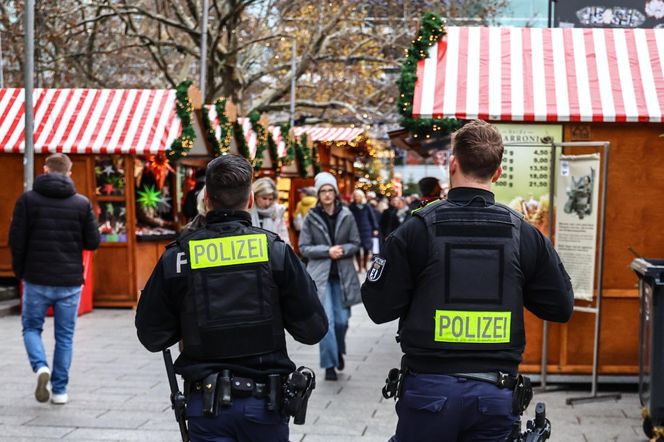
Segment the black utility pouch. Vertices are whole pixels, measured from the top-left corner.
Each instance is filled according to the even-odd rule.
[[[216,397],[217,385],[217,381],[218,373],[213,373],[204,378],[202,382],[203,406],[202,412],[204,416],[216,416],[217,412],[217,404]]]
[[[513,414],[520,416],[527,408],[533,396],[533,392],[530,378],[524,376],[519,373],[513,392]]]

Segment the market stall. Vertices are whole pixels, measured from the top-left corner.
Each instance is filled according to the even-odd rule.
[[[644,256],[659,256],[664,248],[664,231],[659,225],[664,216],[664,175],[661,171],[664,150],[664,29],[566,29],[445,27],[439,17],[430,14],[423,21],[422,29],[408,55],[401,81],[401,108],[404,126],[410,139],[432,140],[455,129],[461,120],[479,118],[499,123],[507,144],[602,141],[610,143],[607,181],[601,331],[599,362],[600,373],[607,375],[633,375],[638,373],[638,340],[639,296],[629,266],[633,250]],[[548,372],[555,374],[590,374],[593,363],[594,317],[582,311],[597,304],[597,292],[590,292],[590,301],[576,299],[577,310],[569,324],[550,326],[548,342]],[[517,187],[517,175],[525,170],[533,193],[549,187],[548,150],[528,150],[528,158],[509,152],[503,165],[507,172],[501,186]],[[528,314],[526,327],[528,342],[522,368],[529,372],[539,372],[542,354],[542,322]],[[598,148],[572,150],[564,148],[562,154],[597,154]],[[569,209],[562,200],[553,210],[560,216]],[[564,173],[564,166],[555,176],[559,182]],[[600,286],[595,275],[594,288]],[[593,274],[586,277],[593,284]],[[544,141],[542,132],[549,132]]]
[[[73,163],[72,176],[78,192],[90,198],[99,221],[102,243],[94,258],[94,306],[132,307],[166,243],[173,238],[178,220],[173,206],[174,180],[170,151],[184,141],[187,151],[205,151],[205,145],[181,138],[185,127],[202,138],[201,129],[190,124],[184,125],[175,108],[178,100],[190,107],[196,99],[195,91],[184,90],[104,90],[82,89],[39,89],[34,91],[35,139],[35,175],[41,174],[46,155],[56,152],[68,153]],[[3,177],[3,184],[0,188],[0,216],[4,220],[0,225],[0,276],[12,276],[11,257],[7,242],[7,232],[15,200],[23,192],[24,94],[23,89],[0,89],[0,173]]]

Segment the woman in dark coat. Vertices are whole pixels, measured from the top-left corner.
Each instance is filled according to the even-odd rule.
[[[379,236],[379,223],[375,216],[372,208],[367,202],[366,196],[362,190],[356,189],[353,193],[353,201],[350,205],[350,209],[353,214],[358,227],[361,243],[361,250],[356,256],[357,261],[360,273],[366,271],[369,255],[373,247],[373,238]]]

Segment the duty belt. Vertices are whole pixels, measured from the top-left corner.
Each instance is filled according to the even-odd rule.
[[[230,378],[230,385],[233,398],[234,397],[248,397],[252,396],[256,398],[266,398],[268,395],[268,388],[267,384],[257,382],[252,379],[248,378],[234,376]],[[212,387],[205,384],[205,381],[191,383],[190,393],[204,392],[204,390]]]
[[[513,390],[517,384],[519,377],[498,371],[491,372],[469,373],[452,373],[449,375],[474,380],[488,382],[502,388]]]

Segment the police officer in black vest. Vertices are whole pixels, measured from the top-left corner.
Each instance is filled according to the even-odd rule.
[[[206,203],[210,209],[204,227],[186,234],[167,247],[146,285],[139,302],[135,322],[141,343],[150,351],[160,351],[182,340],[182,352],[175,364],[175,371],[185,378],[186,411],[191,441],[258,442],[288,441],[288,420],[271,401],[276,400],[270,386],[276,378],[281,381],[296,368],[287,355],[284,328],[299,342],[311,345],[317,343],[325,336],[328,326],[325,313],[317,297],[315,285],[294,252],[275,234],[252,226],[248,209],[254,204],[251,189],[253,170],[247,159],[227,154],[210,161],[206,173]]]
[[[471,121],[454,134],[450,169],[451,189],[447,199],[430,204],[418,211],[388,238],[382,254],[375,258],[362,289],[363,300],[372,321],[382,323],[399,319],[399,339],[404,355],[396,409],[399,418],[394,442],[502,441],[508,436],[524,405],[523,381],[517,374],[525,344],[523,307],[544,320],[567,322],[572,314],[573,293],[569,277],[549,240],[523,219],[522,215],[495,201],[490,185],[500,177],[503,145],[500,133],[492,126],[482,121]]]

